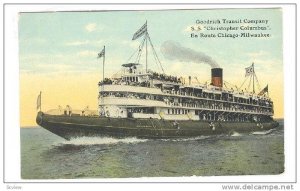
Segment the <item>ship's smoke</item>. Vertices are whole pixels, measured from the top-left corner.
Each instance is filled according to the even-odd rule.
[[[181,46],[179,43],[171,41],[167,41],[163,43],[161,47],[161,51],[166,58],[172,60],[178,60],[184,62],[188,62],[203,63],[208,64],[213,68],[219,68],[219,66],[216,62],[215,60],[214,60],[209,56],[202,52],[198,52],[193,50],[192,49]]]

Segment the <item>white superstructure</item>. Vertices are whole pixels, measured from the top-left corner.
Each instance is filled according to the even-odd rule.
[[[107,78],[102,82],[99,83],[99,107],[100,115],[104,115],[116,118],[125,118],[129,117],[136,118],[159,118],[169,120],[208,120],[236,121],[260,120],[262,117],[273,116],[273,102],[268,98],[264,96],[259,96],[247,93],[233,91],[218,87],[212,86],[185,84],[177,77],[160,74],[151,71],[145,72],[141,72],[139,64],[123,64],[123,73],[118,77],[109,79]]]
[[[270,119],[273,114],[273,103],[269,97],[264,94],[269,90],[264,89],[258,94],[244,92],[223,87],[223,68],[211,68],[211,84],[195,85],[191,83],[191,76],[189,76],[188,83],[181,77],[166,75],[157,56],[147,30],[147,22],[133,35],[133,40],[145,36],[137,51],[137,58],[135,62],[127,63],[122,65],[122,69],[118,76],[114,76],[111,78],[106,78],[99,82],[99,103],[99,115],[115,118],[155,118],[167,120],[197,120],[220,121],[237,121],[241,122],[256,121],[264,121]],[[156,61],[161,65],[162,73],[155,72],[148,69],[147,56],[147,44],[150,43]],[[246,76],[250,77],[253,83],[256,76],[254,70],[254,63],[250,67],[246,68]],[[139,63],[140,57],[145,43],[146,69],[143,69]],[[104,49],[98,54],[99,58],[103,56],[103,77],[104,74],[105,46]]]

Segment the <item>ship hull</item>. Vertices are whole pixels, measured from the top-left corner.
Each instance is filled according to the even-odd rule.
[[[243,133],[247,132],[264,131],[269,130],[278,126],[278,122],[273,121],[262,123],[240,122],[221,122],[217,121],[213,122],[207,121],[173,121],[158,119],[144,119],[122,118],[95,117],[75,116],[50,115],[39,112],[36,119],[37,124],[47,130],[65,139],[69,140],[72,138],[87,136],[108,136],[118,138],[129,137],[133,137],[153,139],[180,138],[195,137],[204,135],[225,134],[230,134],[234,132]]]

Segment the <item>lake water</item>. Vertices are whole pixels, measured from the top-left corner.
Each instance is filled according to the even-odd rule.
[[[284,135],[283,124],[282,121],[280,127],[274,130],[247,134],[241,134],[235,133],[232,135],[202,136],[195,138],[187,139],[165,140],[152,140],[132,138],[119,139],[115,139],[108,137],[83,137],[67,141],[39,127],[33,128],[21,128],[21,178],[26,179],[68,179],[91,178],[118,178],[141,177],[170,177],[191,176],[246,175],[256,175],[279,174],[284,172]]]

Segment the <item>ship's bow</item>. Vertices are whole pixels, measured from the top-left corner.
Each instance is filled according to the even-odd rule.
[[[40,126],[42,126],[43,116],[43,111],[42,113],[41,111],[37,113],[36,119],[36,123]]]

